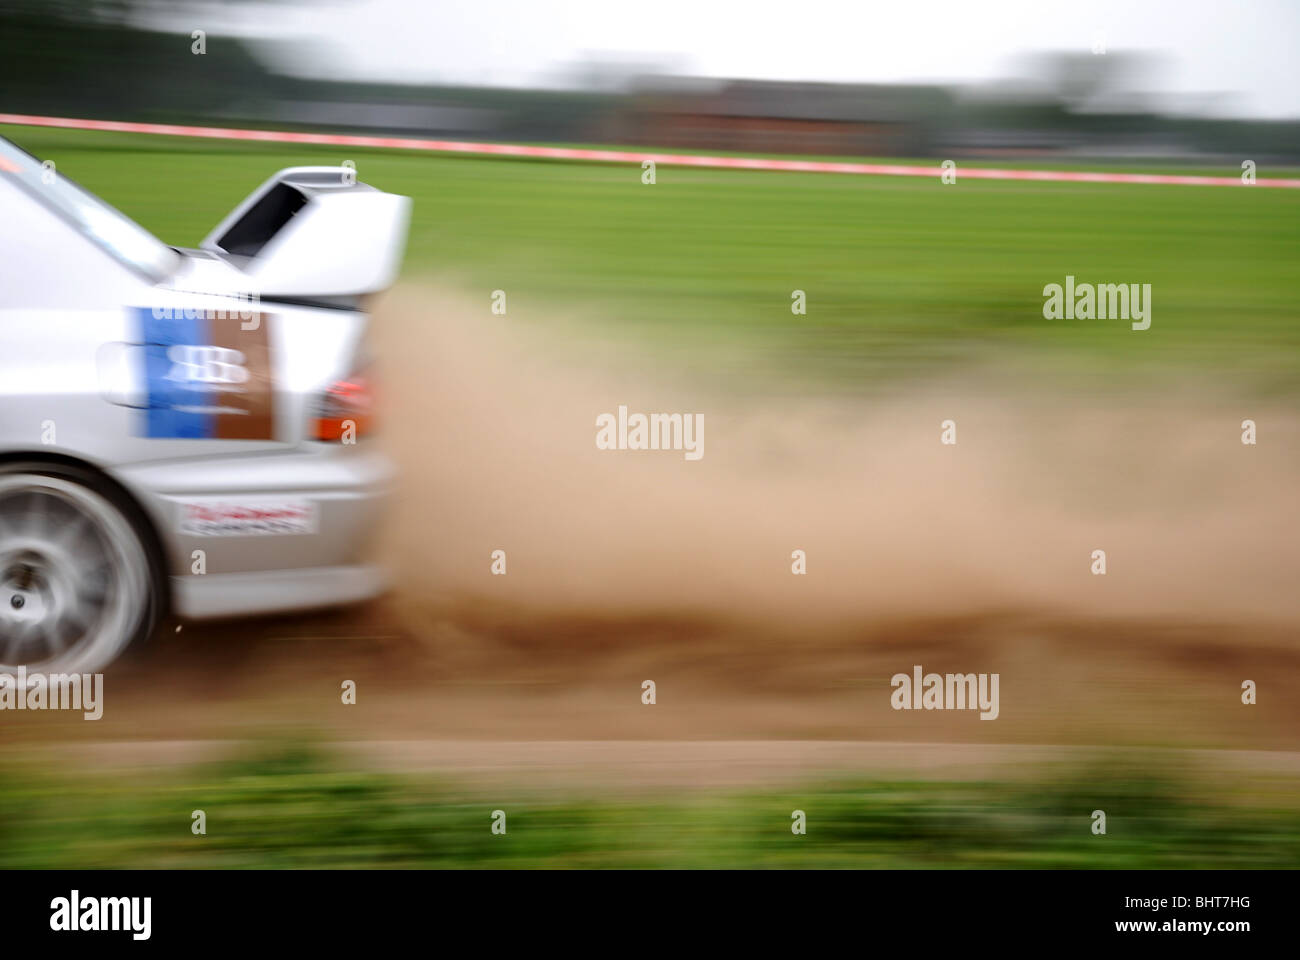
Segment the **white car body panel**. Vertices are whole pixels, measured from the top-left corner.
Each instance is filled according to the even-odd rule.
[[[362,560],[393,473],[390,464],[362,437],[354,445],[313,439],[312,414],[324,391],[352,373],[362,355],[368,318],[351,303],[333,300],[381,290],[392,281],[404,246],[410,201],[362,185],[326,187],[322,178],[349,176],[342,167],[283,170],[257,190],[212,232],[208,250],[170,253],[110,224],[112,237],[137,246],[142,265],[124,262],[43,198],[30,176],[20,183],[0,161],[0,458],[60,456],[96,469],[130,493],[148,515],[163,547],[174,609],[183,616],[231,616],[349,602],[373,595],[382,587],[382,573]],[[148,319],[186,311],[235,317],[255,313],[266,330],[268,426],[266,437],[152,436],[140,428],[158,379],[146,369]],[[313,506],[312,532],[208,536],[180,532],[181,511],[192,501],[258,504],[270,497]],[[227,255],[214,246],[266,192],[284,182],[303,192],[304,205],[252,258]],[[195,550],[204,551],[205,573],[194,573]],[[202,420],[207,408],[176,407]],[[324,302],[320,305],[275,300],[279,296]]]

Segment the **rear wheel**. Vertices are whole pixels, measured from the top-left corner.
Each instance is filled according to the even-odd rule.
[[[33,464],[0,465],[0,671],[12,674],[20,666],[39,673],[99,673],[135,640],[151,632],[156,622],[159,595],[154,559],[131,504],[111,492],[95,486],[93,477],[75,469]]]

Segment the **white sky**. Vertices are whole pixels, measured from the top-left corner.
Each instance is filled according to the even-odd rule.
[[[1018,55],[1043,50],[1091,51],[1094,37],[1103,37],[1108,52],[1149,51],[1160,54],[1162,68],[1151,75],[1150,89],[1177,103],[1208,94],[1230,94],[1213,112],[1227,116],[1300,117],[1300,0],[960,0],[746,0],[400,0],[328,0],[324,2],[211,6],[212,25],[288,44],[277,55],[284,70],[386,80],[522,86],[565,84],[578,63],[594,59],[669,66],[675,74],[864,82],[989,80],[1012,72]]]

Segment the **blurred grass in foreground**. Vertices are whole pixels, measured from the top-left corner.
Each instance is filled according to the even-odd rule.
[[[1268,393],[1300,391],[1300,191],[1280,189],[961,181],[948,187],[934,180],[659,167],[655,185],[643,185],[639,166],[519,161],[0,126],[4,133],[175,245],[194,245],[245,195],[282,166],[355,162],[362,180],[415,198],[406,276],[436,275],[482,297],[486,315],[491,290],[507,291],[510,317],[518,322],[594,321],[602,333],[659,348],[676,363],[704,363],[709,372],[777,389],[784,379],[859,391],[976,362],[1001,374],[1009,369],[1111,375],[1215,374]],[[1086,283],[1151,283],[1152,329],[1136,334],[1125,320],[1044,320],[1043,285],[1063,282],[1067,273]],[[791,315],[791,291],[807,291],[808,315]],[[430,322],[440,319],[438,302],[429,303]]]
[[[0,782],[0,868],[465,868],[739,868],[772,867],[869,868],[1294,868],[1300,865],[1300,808],[1293,780],[1236,784],[1220,776],[1213,785],[1160,773],[1159,764],[1122,766],[1014,782],[940,782],[860,779],[713,795],[652,792],[631,796],[590,791],[584,799],[558,799],[545,790],[477,786],[427,775],[386,775],[340,771],[316,750],[295,746],[166,775],[52,775],[19,763]],[[494,837],[489,831],[491,810],[506,810],[508,834]],[[197,808],[207,813],[207,836],[192,836],[190,815]],[[1091,812],[1106,811],[1108,835],[1091,835]],[[808,835],[791,834],[791,811],[807,813]]]

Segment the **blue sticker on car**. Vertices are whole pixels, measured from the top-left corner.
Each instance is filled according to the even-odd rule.
[[[138,308],[144,351],[146,402],[143,433],[150,438],[193,439],[274,439],[274,395],[266,317],[259,312],[225,313],[203,310]]]

